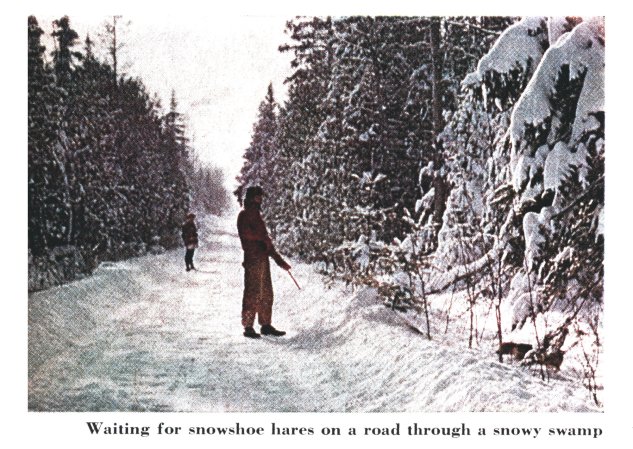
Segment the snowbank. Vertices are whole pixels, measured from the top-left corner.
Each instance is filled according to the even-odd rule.
[[[298,290],[284,271],[272,267],[276,299],[273,323],[289,333],[283,338],[266,337],[254,342],[241,336],[240,311],[242,284],[241,252],[232,219],[222,225],[201,233],[202,243],[194,258],[199,271],[186,273],[180,250],[102,266],[91,278],[31,295],[29,299],[29,409],[52,411],[187,411],[372,412],[407,411],[420,412],[459,411],[595,411],[581,385],[561,374],[547,383],[516,364],[499,364],[488,341],[480,350],[466,350],[463,329],[456,327],[440,338],[439,327],[432,330],[439,338],[430,342],[379,301],[373,290],[364,289],[353,292],[336,283],[329,289],[310,266],[291,262],[295,276],[303,290]]]

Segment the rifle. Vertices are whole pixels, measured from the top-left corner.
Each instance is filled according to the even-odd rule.
[[[299,290],[301,290],[301,288],[294,277],[290,271],[291,270],[287,270],[288,273],[292,279]]]

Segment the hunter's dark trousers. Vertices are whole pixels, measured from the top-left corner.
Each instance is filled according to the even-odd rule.
[[[193,267],[193,259],[195,248],[191,248],[193,249],[187,249],[185,255],[185,259],[186,267],[188,268]]]
[[[268,257],[254,259],[245,258],[243,265],[245,270],[244,279],[244,290],[242,312],[242,323],[243,327],[252,327],[257,314],[259,325],[271,325],[273,300],[273,292],[270,269],[270,263]]]

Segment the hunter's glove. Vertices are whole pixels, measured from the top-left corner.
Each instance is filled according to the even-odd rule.
[[[291,269],[291,267],[279,254],[275,252],[273,255],[273,258],[277,265],[281,268],[287,271]]]

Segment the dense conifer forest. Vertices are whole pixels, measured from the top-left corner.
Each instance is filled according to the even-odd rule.
[[[184,120],[179,112],[175,91],[166,112],[155,95],[149,93],[141,81],[118,73],[117,65],[116,17],[105,27],[108,58],[100,61],[95,55],[95,44],[88,35],[83,39],[73,30],[71,21],[67,15],[53,22],[54,49],[47,49],[43,44],[43,31],[35,16],[28,17],[28,209],[29,289],[36,289],[62,283],[92,270],[99,261],[119,259],[175,247],[179,242],[179,229],[186,213],[193,207],[200,211],[221,214],[228,202],[221,171],[200,162],[187,140]]]
[[[487,327],[499,345],[527,331],[535,348],[523,362],[540,366],[559,366],[565,353],[575,347],[587,386],[595,395],[603,299],[604,113],[604,22],[601,18],[393,17],[349,17],[341,18],[297,18],[286,25],[292,43],[279,48],[294,55],[292,75],[287,79],[289,99],[278,105],[271,87],[263,100],[239,180],[238,197],[247,185],[260,184],[268,194],[265,215],[282,252],[316,263],[324,274],[353,285],[376,287],[389,307],[421,317],[419,329],[430,338],[456,317],[465,321],[465,343],[471,348],[481,343]],[[440,304],[434,294],[452,291],[458,299]],[[493,317],[492,326],[480,317]]]

